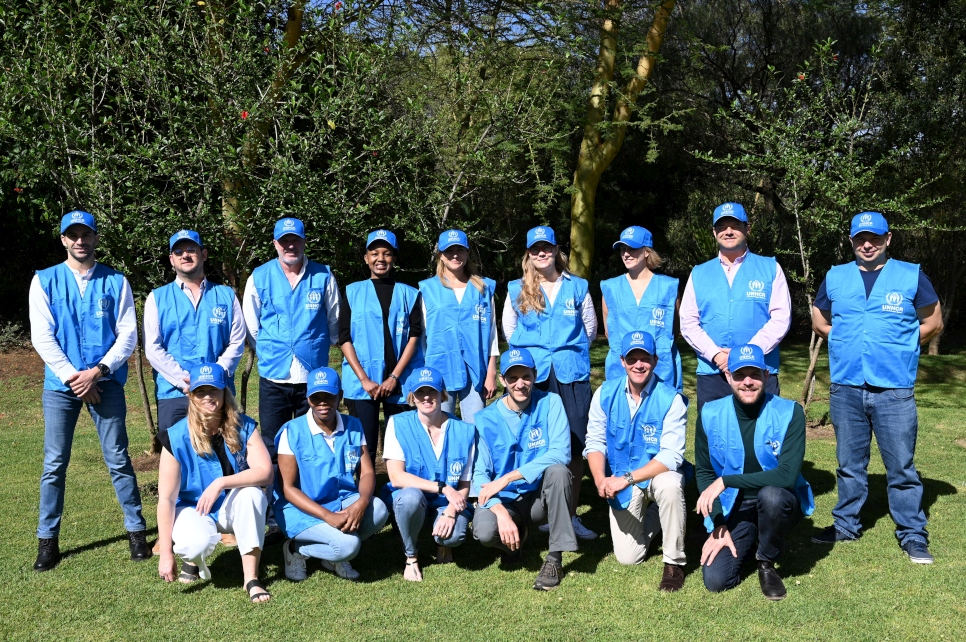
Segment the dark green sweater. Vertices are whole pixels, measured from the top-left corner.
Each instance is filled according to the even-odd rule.
[[[806,423],[803,409],[799,404],[795,405],[793,416],[783,441],[777,467],[764,472],[754,452],[754,437],[757,420],[764,398],[755,404],[745,405],[733,397],[738,423],[742,435],[745,457],[742,475],[724,475],[722,479],[727,488],[737,488],[739,491],[735,506],[739,506],[743,500],[757,498],[758,490],[766,486],[774,486],[794,490],[804,457],[806,444]],[[696,479],[701,493],[717,479],[710,460],[707,437],[699,414],[696,425],[695,450]],[[715,500],[712,515],[715,525],[725,524],[719,499]]]

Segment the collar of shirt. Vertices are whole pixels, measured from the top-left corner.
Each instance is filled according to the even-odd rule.
[[[321,426],[318,425],[310,408],[305,416],[311,435],[323,435],[324,438],[328,440],[334,440],[345,428],[341,417],[341,413],[337,413],[336,418],[336,427],[332,434],[328,435]]]
[[[174,281],[182,292],[194,303],[198,304],[191,289],[186,287],[187,283],[178,276],[176,276]],[[199,293],[204,293],[207,288],[208,283],[206,277],[201,281]]]
[[[645,384],[639,401],[635,401],[631,392],[629,384],[629,380],[625,382],[625,394],[630,408],[633,415],[643,402],[646,397],[650,394],[656,384],[656,380],[655,375],[652,373]]]
[[[748,249],[740,256],[736,258],[733,262],[729,263],[726,261],[720,251],[718,255],[719,262],[726,271],[729,271],[733,268],[741,264],[745,259],[748,253]]]
[[[96,261],[90,269],[83,273],[80,271],[72,268],[65,262],[68,268],[72,272],[76,279],[87,281],[90,279],[97,265]]]
[[[293,290],[301,280],[305,273],[307,268],[308,258],[303,255],[301,266],[294,285],[292,286]],[[281,260],[277,259],[281,268],[282,265]],[[282,268],[283,275],[285,273],[284,268]]]

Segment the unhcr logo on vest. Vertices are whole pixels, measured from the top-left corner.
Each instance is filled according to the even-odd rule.
[[[213,382],[215,378],[213,374],[213,370],[211,366],[205,366],[200,367],[199,370],[198,382]]]
[[[219,305],[212,308],[212,315],[209,320],[209,325],[223,325],[226,323],[227,311],[227,306],[223,305]]]
[[[564,315],[572,317],[577,314],[574,298],[568,298],[565,302],[565,306]]]
[[[529,437],[527,448],[531,450],[539,448],[545,447],[547,442],[543,437],[542,428],[538,427],[530,429],[528,437]]]
[[[652,318],[649,325],[663,328],[665,327],[664,318],[665,314],[665,310],[662,308],[652,308]]]
[[[448,471],[447,482],[449,484],[454,484],[458,483],[464,467],[464,463],[461,461],[455,461],[450,464]]]
[[[765,444],[766,444],[771,448],[772,454],[776,457],[780,455],[782,442],[778,441],[770,440],[765,440]]]
[[[322,294],[320,290],[310,290],[307,294],[305,308],[307,310],[318,310],[321,308]]]
[[[886,304],[881,306],[882,311],[902,314],[904,310],[902,303],[904,299],[903,295],[900,292],[894,291],[886,294],[885,297]]]
[[[746,298],[764,300],[768,297],[765,292],[765,285],[762,281],[753,279],[748,282],[748,290],[746,294]]]
[[[642,438],[644,443],[649,444],[656,444],[658,440],[657,437],[657,430],[656,426],[649,424],[642,426]]]
[[[112,306],[112,301],[111,297],[103,297],[97,300],[97,306],[98,310],[95,314],[95,318],[104,318],[108,316],[108,312]]]
[[[360,460],[360,448],[351,446],[346,448],[345,457],[346,472],[354,472]]]

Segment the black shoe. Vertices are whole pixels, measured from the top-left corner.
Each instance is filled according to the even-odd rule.
[[[811,537],[811,541],[814,543],[832,545],[838,543],[847,543],[855,540],[851,537],[842,532],[833,525],[828,527]]]
[[[146,540],[145,531],[128,532],[130,553],[132,561],[143,561],[152,557],[153,553]]]
[[[781,578],[775,569],[773,562],[760,560],[758,562],[758,574],[762,592],[764,596],[770,600],[777,601],[784,599],[787,594],[785,586]]]
[[[554,559],[548,556],[546,557],[539,573],[533,585],[533,589],[547,591],[555,589],[559,586],[563,574],[561,564]]]
[[[38,554],[33,569],[38,572],[46,571],[51,569],[59,563],[60,559],[59,542],[57,537],[46,539],[39,539]]]

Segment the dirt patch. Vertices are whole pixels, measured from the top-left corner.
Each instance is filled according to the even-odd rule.
[[[959,446],[965,448],[966,448],[966,439],[958,439],[954,442]]]
[[[145,453],[132,459],[132,462],[135,472],[142,472],[157,471],[159,467],[160,454],[151,454]]]
[[[807,424],[806,437],[812,439],[829,439],[834,440],[835,438],[834,428],[832,424],[819,421],[812,421]]]
[[[44,363],[37,353],[31,349],[17,348],[4,353],[0,353],[0,380],[5,381],[17,377],[26,377],[36,379],[38,382],[42,380],[44,371]]]

